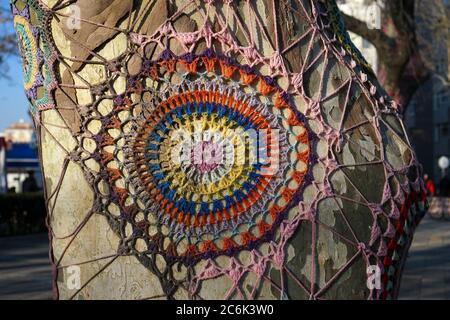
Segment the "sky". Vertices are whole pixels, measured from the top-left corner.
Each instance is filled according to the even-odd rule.
[[[4,63],[0,65],[1,70],[0,74],[5,73],[8,78],[0,76],[0,133],[13,122],[18,122],[21,118],[26,122],[32,122],[27,112],[29,104],[24,92],[23,86],[21,60],[19,56],[6,56]],[[9,33],[13,32],[13,26],[11,21],[7,23],[2,23],[0,27],[0,34],[5,32]],[[2,0],[0,6],[7,14],[9,10],[8,2]]]
[[[22,70],[20,58],[12,56],[8,58],[5,62],[8,68],[7,74],[9,79],[0,76],[0,132],[2,131],[12,123],[17,122],[21,119],[25,120],[25,122],[31,122],[30,118],[27,112],[29,104],[24,92],[22,78]],[[5,68],[1,64],[0,67]]]

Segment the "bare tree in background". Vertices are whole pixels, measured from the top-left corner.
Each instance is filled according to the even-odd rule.
[[[13,55],[17,54],[16,35],[12,26],[12,20],[10,12],[9,7],[0,6],[0,77],[8,77],[8,66],[6,62],[7,57]]]
[[[438,55],[436,48],[438,42],[446,44],[448,37],[448,21],[445,8],[441,0],[378,0],[381,10],[381,29],[370,28],[365,22],[343,13],[344,18],[347,29],[361,36],[373,44],[377,50],[379,62],[378,76],[387,91],[397,102],[406,107],[415,92],[423,82],[427,80],[431,73],[435,73],[436,60]],[[377,0],[367,0],[368,5]],[[440,76],[447,79],[446,72]]]

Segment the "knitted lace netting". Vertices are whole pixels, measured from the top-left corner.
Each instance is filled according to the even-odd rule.
[[[363,57],[350,41],[334,1],[305,0],[263,1],[109,1],[107,7],[87,1],[57,0],[12,0],[11,4],[24,66],[24,85],[40,140],[44,136],[66,154],[56,185],[46,186],[46,199],[49,210],[47,219],[53,246],[64,240],[64,248],[56,253],[51,250],[55,279],[55,294],[58,298],[57,275],[73,264],[97,267],[68,298],[77,298],[103,273],[125,256],[135,257],[150,273],[156,275],[162,288],[161,293],[147,298],[186,296],[195,299],[212,298],[266,298],[268,293],[282,299],[325,299],[343,297],[377,299],[396,298],[403,264],[414,230],[424,211],[425,201],[419,165],[406,135],[397,104],[386,96]],[[62,235],[54,218],[66,215],[63,210],[55,210],[65,183],[66,172],[70,164],[79,167],[93,194],[92,205],[70,232]],[[65,265],[63,259],[77,237],[83,237],[83,229],[93,217],[104,218],[120,243],[113,253],[92,253],[92,258]],[[200,130],[187,156],[178,163],[172,161],[171,154],[178,150],[174,135],[179,129],[194,135]],[[255,145],[233,134],[237,131],[246,134],[264,132],[265,143]],[[274,167],[263,161],[252,162],[245,156],[253,152],[278,159]],[[225,162],[207,163],[192,150],[208,151]],[[374,267],[380,269],[380,286],[367,286]],[[55,136],[55,130],[64,130],[74,139],[63,141]],[[58,123],[45,120],[50,112],[57,115]],[[214,281],[224,290],[207,290]]]

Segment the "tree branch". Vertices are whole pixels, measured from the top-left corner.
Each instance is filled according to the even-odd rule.
[[[346,28],[350,31],[357,34],[367,40],[374,45],[377,50],[383,50],[389,43],[392,40],[387,36],[380,30],[374,29],[369,28],[366,22],[360,20],[356,18],[346,14],[341,11],[344,21]]]

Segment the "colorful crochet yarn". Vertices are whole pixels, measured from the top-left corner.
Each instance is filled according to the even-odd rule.
[[[104,1],[92,5],[88,0],[75,1],[83,8],[79,31],[66,29],[70,0],[11,0],[24,63],[25,88],[35,110],[42,141],[64,154],[48,186],[49,221],[55,277],[56,298],[116,298],[122,295],[143,298],[228,298],[331,299],[335,298],[390,299],[397,297],[401,273],[414,229],[423,215],[426,204],[420,166],[408,141],[397,105],[385,95],[360,53],[351,44],[334,1],[311,0],[273,1],[144,1],[140,2]],[[81,177],[86,180],[87,213],[54,208]],[[108,267],[117,265],[126,270],[124,259],[130,259],[146,271],[141,283],[153,278],[151,285],[130,284],[126,278],[108,274]],[[75,261],[90,275],[79,289],[68,292],[61,281],[61,272]],[[381,287],[368,288],[368,266],[380,269]],[[100,234],[82,234],[94,219]],[[112,281],[125,281],[107,290],[95,290]],[[150,297],[139,294],[150,287],[159,291]],[[60,227],[73,218],[75,226]],[[86,259],[78,258],[85,245]],[[71,167],[71,180],[66,178]]]
[[[54,102],[52,92],[56,86],[56,80],[54,76],[52,68],[57,54],[51,43],[46,36],[46,32],[48,32],[48,15],[45,15],[40,3],[33,1],[18,1],[12,7],[14,28],[17,34],[19,48],[23,62],[23,69],[24,87],[27,95],[32,105],[31,110],[33,114],[38,115],[37,110],[46,110],[54,107]]]
[[[261,76],[249,66],[241,66],[229,58],[215,55],[208,49],[204,54],[176,57],[165,51],[157,61],[145,61],[138,75],[128,78],[126,92],[114,99],[114,110],[127,110],[133,115],[126,119],[132,129],[125,131],[115,112],[101,120],[106,126],[123,132],[125,139],[123,162],[116,156],[118,149],[111,153],[101,152],[102,163],[110,186],[121,176],[130,176],[133,188],[138,191],[135,195],[125,189],[111,188],[110,192],[119,199],[124,211],[131,215],[139,210],[132,205],[127,207],[124,201],[129,197],[144,204],[145,214],[157,216],[160,224],[167,227],[170,251],[158,246],[158,239],[162,234],[158,227],[149,227],[147,219],[143,220],[144,227],[134,224],[134,231],[159,253],[191,264],[198,260],[214,257],[222,254],[233,255],[236,251],[253,249],[259,243],[273,240],[276,228],[300,199],[305,184],[311,180],[309,169],[313,163],[312,150],[314,135],[308,128],[303,115],[291,107],[289,95],[278,87],[273,79]],[[147,79],[161,83],[177,74],[180,67],[182,81],[176,85],[169,83],[163,92],[145,85]],[[115,139],[105,131],[98,138],[102,145],[116,147]],[[108,162],[123,163],[123,170],[108,169]],[[183,74],[189,74],[189,79],[183,78]]]
[[[21,56],[24,57],[23,69],[24,73],[24,87],[26,91],[32,89],[38,79],[36,79],[38,76],[38,66],[37,45],[35,39],[37,31],[33,27],[33,32],[31,26],[25,18],[21,16],[16,15],[14,18],[14,26],[17,31],[18,38],[19,42],[19,48],[21,52]],[[34,96],[36,95],[36,92],[33,92]],[[38,83],[41,84],[41,81]]]

